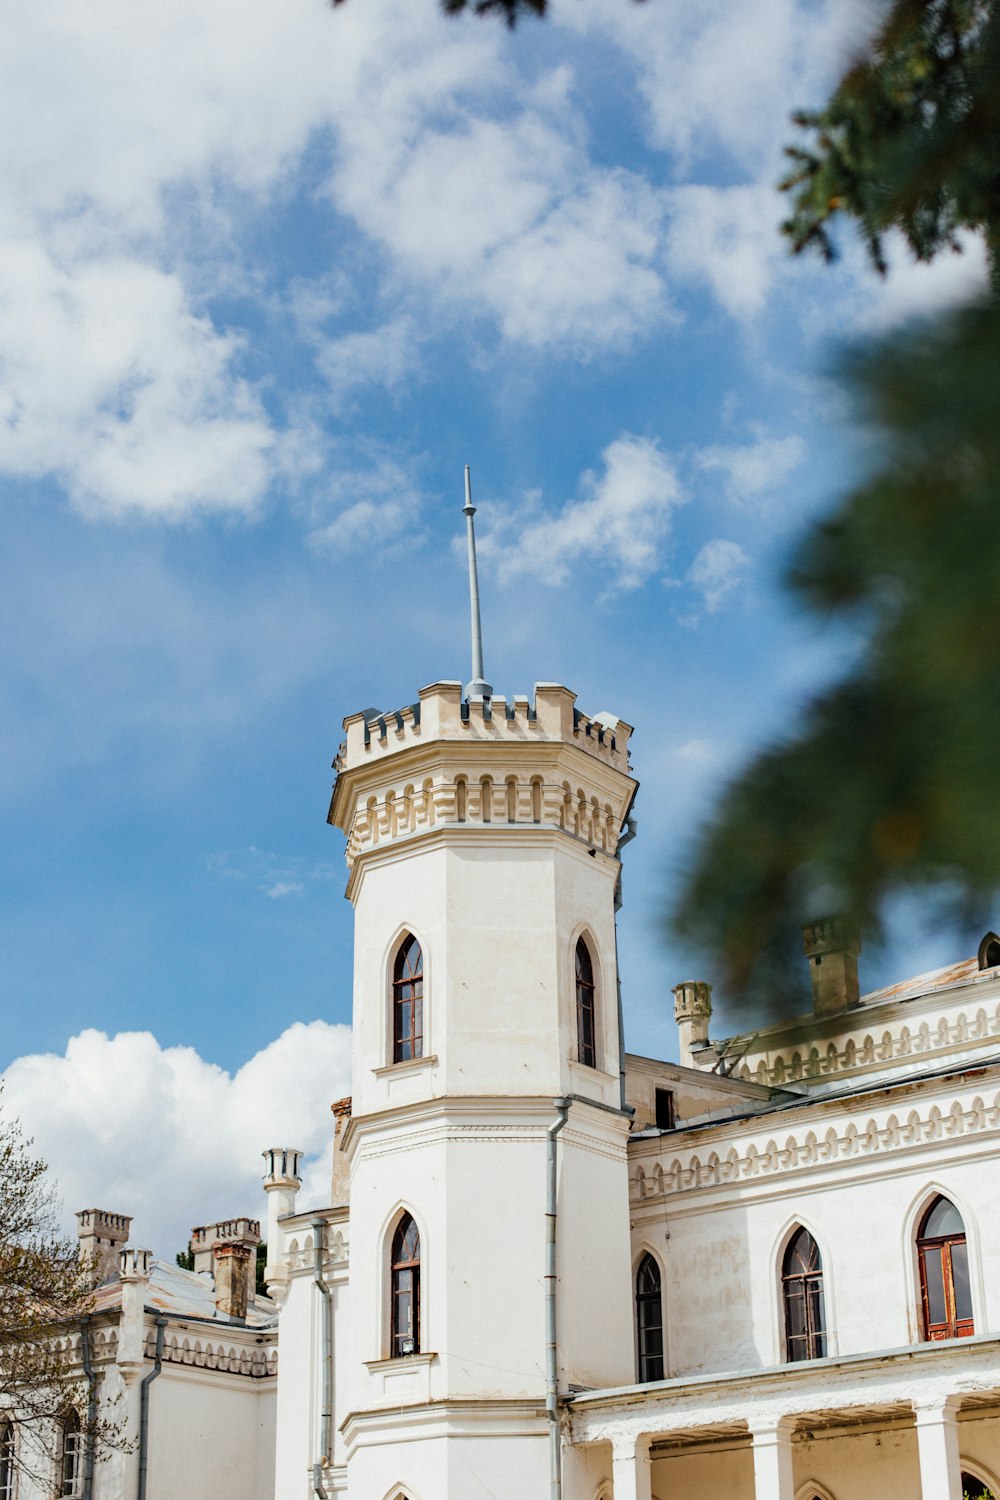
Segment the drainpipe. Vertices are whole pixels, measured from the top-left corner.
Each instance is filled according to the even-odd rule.
[[[331,1367],[332,1293],[323,1276],[323,1255],[325,1247],[325,1221],[317,1218],[312,1224],[314,1235],[314,1281],[321,1293],[322,1398],[321,1413],[321,1456],[313,1465],[313,1488],[320,1500],[324,1500],[323,1471],[331,1460],[332,1401],[331,1384]]]
[[[94,1445],[97,1420],[97,1377],[92,1364],[92,1353],[90,1337],[90,1315],[85,1315],[81,1320],[81,1351],[84,1374],[88,1384],[86,1427],[86,1438],[82,1500],[91,1500],[93,1488],[94,1464]]]
[[[153,1369],[142,1379],[140,1394],[140,1421],[139,1446],[137,1500],[145,1500],[148,1456],[148,1424],[149,1386],[159,1375],[161,1371],[164,1333],[167,1322],[166,1317],[158,1316],[154,1322],[157,1329]]]
[[[558,1373],[556,1299],[557,1148],[556,1137],[566,1123],[571,1102],[562,1096],[553,1101],[557,1116],[547,1129],[546,1156],[546,1246],[545,1269],[546,1343],[546,1389],[545,1408],[549,1424],[550,1480],[551,1500],[561,1500],[562,1492],[561,1459],[561,1442],[558,1405]]]
[[[621,867],[619,867],[614,896],[614,931],[619,1052],[620,1102],[622,1112],[627,1111],[626,1094],[624,1019],[621,981],[618,963],[618,940],[617,915],[622,905],[622,892]],[[624,822],[624,828],[616,847],[616,857],[620,860],[623,848],[636,837],[637,830],[636,821],[632,811],[638,789],[636,788],[629,803]]]

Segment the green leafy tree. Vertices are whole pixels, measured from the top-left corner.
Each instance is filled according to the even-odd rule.
[[[993,297],[976,305],[929,319],[844,357],[840,373],[877,440],[873,470],[830,517],[809,530],[792,565],[789,586],[816,619],[853,625],[864,642],[852,673],[814,702],[793,734],[758,757],[725,792],[698,845],[672,920],[673,930],[716,957],[733,996],[759,999],[787,995],[798,922],[840,909],[868,935],[879,935],[892,897],[932,892],[951,916],[980,919],[1000,886],[1000,813],[996,794],[1000,721],[1000,429],[1000,314]],[[856,222],[878,269],[885,270],[884,236],[895,227],[920,259],[957,246],[960,229],[984,235],[996,286],[1000,222],[1000,22],[993,4],[963,0],[895,0],[870,54],[847,73],[824,110],[797,118],[816,139],[792,150],[792,215],[785,228],[794,248],[836,253],[831,228],[838,217]]]
[[[77,1411],[84,1439],[96,1454],[126,1447],[111,1410],[88,1417],[88,1385],[71,1342],[93,1307],[93,1268],[80,1261],[76,1242],[60,1235],[56,1203],[44,1161],[35,1156],[16,1123],[0,1117],[0,1414],[12,1417],[18,1434],[12,1455],[14,1465],[48,1481],[58,1456],[60,1425],[68,1410]]]

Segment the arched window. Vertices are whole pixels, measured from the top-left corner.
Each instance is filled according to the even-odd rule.
[[[595,987],[592,962],[586,942],[581,936],[576,946],[575,963],[576,1005],[578,1052],[578,1060],[587,1066],[596,1067]]]
[[[638,1354],[638,1373],[640,1383],[664,1379],[662,1294],[660,1271],[655,1259],[647,1252],[640,1263],[637,1271],[635,1287]]]
[[[65,1416],[62,1423],[60,1465],[60,1481],[58,1493],[65,1500],[74,1500],[82,1494],[83,1462],[83,1438],[79,1416],[75,1410],[71,1410]]]
[[[962,1217],[952,1201],[939,1195],[931,1204],[922,1220],[917,1239],[924,1335],[925,1339],[933,1341],[956,1337],[971,1336],[974,1332],[966,1235]]]
[[[812,1235],[804,1228],[799,1228],[793,1235],[785,1252],[782,1268],[782,1287],[784,1312],[786,1357],[789,1362],[825,1357],[827,1350],[822,1267],[819,1249]]]
[[[423,968],[421,946],[415,937],[407,934],[398,950],[393,970],[392,1001],[393,1023],[393,1062],[400,1062],[423,1057]]]
[[[0,1500],[13,1500],[14,1494],[15,1467],[14,1448],[14,1429],[11,1421],[4,1421],[0,1426]]]
[[[968,1471],[963,1471],[961,1475],[962,1493],[966,1500],[996,1500],[994,1493],[987,1484]]]
[[[978,966],[980,970],[984,970],[1000,966],[1000,938],[995,932],[991,931],[985,935],[980,944],[978,952]]]
[[[411,1215],[405,1213],[398,1226],[392,1242],[391,1259],[391,1357],[396,1358],[420,1353],[420,1245],[418,1228]]]

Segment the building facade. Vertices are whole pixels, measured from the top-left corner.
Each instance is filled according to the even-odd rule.
[[[680,1064],[625,1054],[615,941],[622,849],[632,832],[631,728],[611,714],[583,715],[566,687],[539,683],[531,699],[487,696],[444,681],[396,713],[351,715],[339,755],[329,821],[343,832],[356,926],[352,1097],[335,1104],[331,1205],[299,1212],[296,1152],[267,1151],[268,1289],[278,1308],[276,1500],[347,1496],[354,1500],[561,1500],[951,1500],[1000,1493],[1000,941],[988,934],[976,959],[861,998],[855,942],[831,920],[805,932],[814,1010],[742,1038],[711,1039],[711,986],[684,982],[674,989]]]

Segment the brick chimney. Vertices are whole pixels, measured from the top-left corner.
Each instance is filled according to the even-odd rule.
[[[240,1218],[192,1228],[191,1241],[195,1272],[209,1271],[214,1279],[216,1311],[236,1323],[244,1321],[249,1307],[253,1305],[256,1281],[256,1249],[261,1240],[259,1222],[248,1218]]]
[[[856,1006],[861,1001],[857,959],[861,950],[860,938],[842,915],[819,919],[803,927],[804,951],[808,961],[812,986],[814,1012],[818,1016],[835,1015]]]
[[[119,1278],[119,1253],[128,1241],[132,1217],[96,1209],[77,1211],[79,1251],[79,1257],[82,1262],[88,1262],[93,1266],[94,1284],[98,1286]]]
[[[348,1203],[350,1174],[348,1164],[343,1154],[343,1135],[350,1121],[352,1112],[352,1098],[348,1096],[333,1103],[331,1107],[335,1120],[332,1165],[332,1183],[331,1204],[339,1205]]]
[[[708,1041],[710,1020],[712,1013],[712,985],[703,981],[687,981],[674,986],[675,1018],[679,1035],[679,1058],[681,1065],[689,1067],[696,1066],[693,1052],[704,1048]]]

